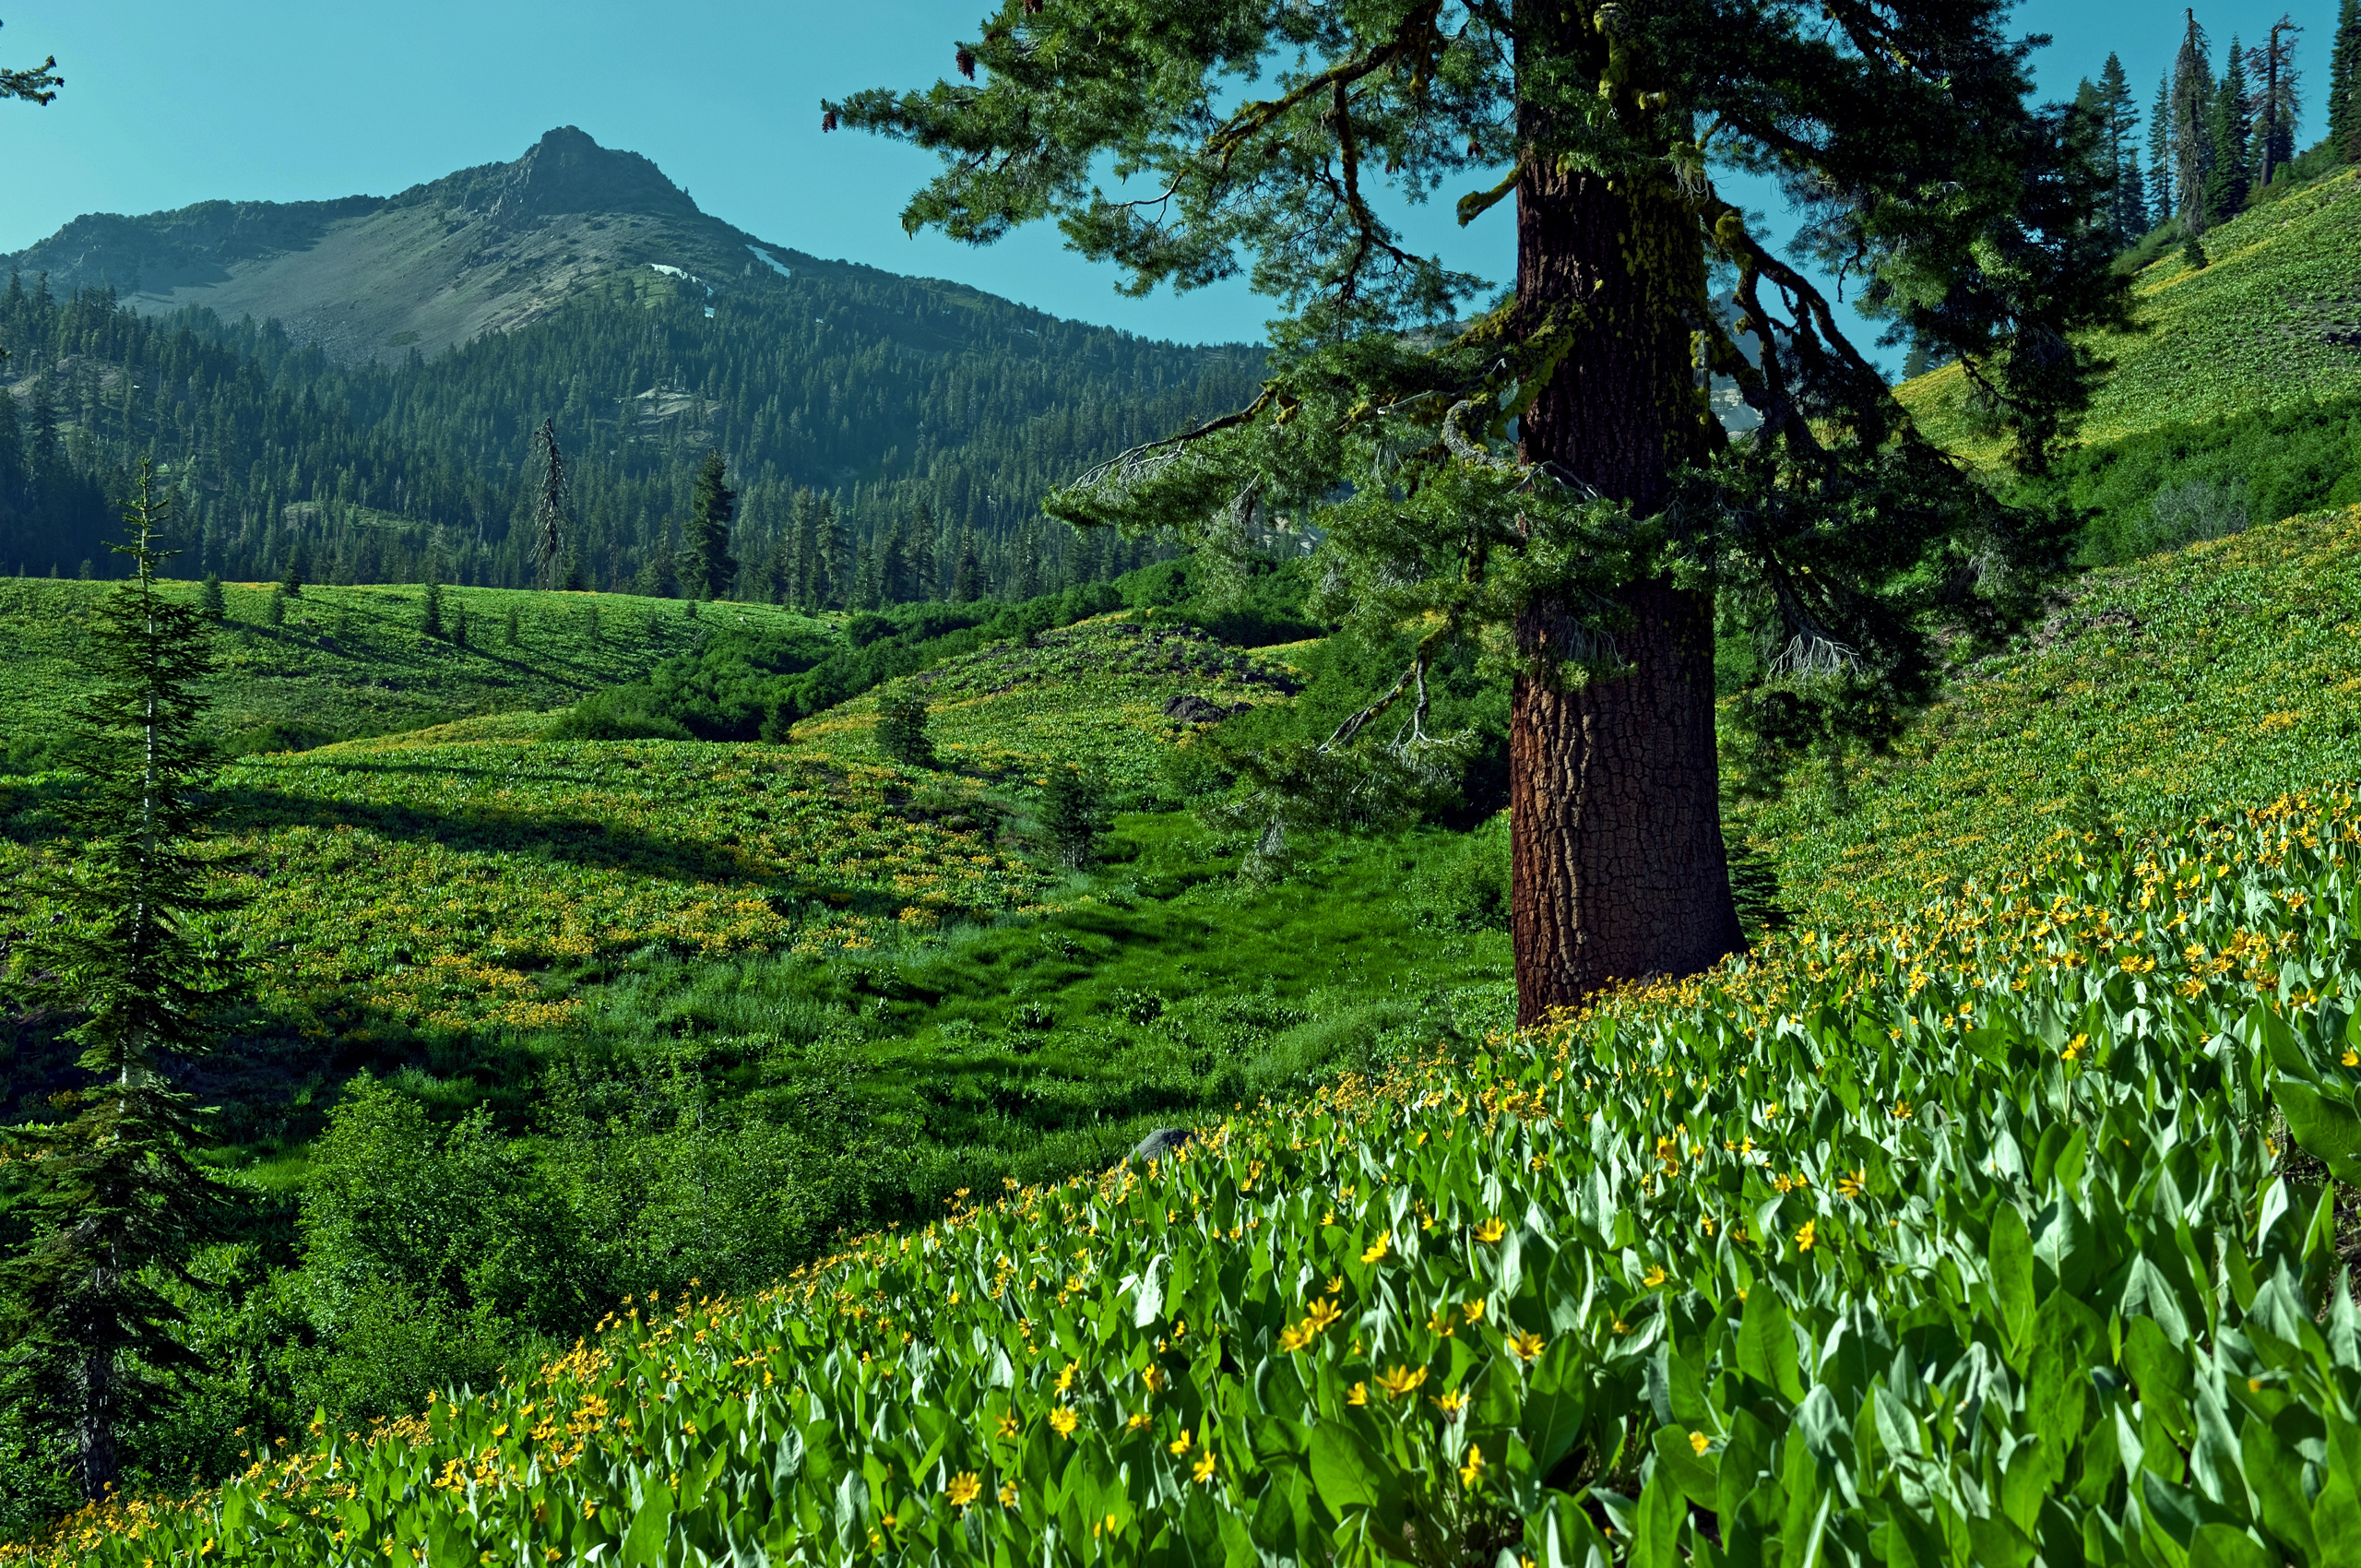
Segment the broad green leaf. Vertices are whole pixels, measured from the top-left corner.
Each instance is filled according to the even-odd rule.
[[[2035,1309],[2031,1236],[2015,1205],[2003,1200],[1996,1210],[1991,1229],[1988,1255],[1994,1300],[2012,1363],[2022,1368]]]

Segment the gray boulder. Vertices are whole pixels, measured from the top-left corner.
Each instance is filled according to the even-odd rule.
[[[1132,1161],[1145,1163],[1168,1158],[1192,1141],[1194,1135],[1190,1130],[1178,1128],[1157,1128],[1149,1132],[1128,1157]]]

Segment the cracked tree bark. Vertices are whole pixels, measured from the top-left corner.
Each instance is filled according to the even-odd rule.
[[[1520,1027],[1535,1027],[1615,980],[1700,972],[1743,945],[1729,887],[1719,815],[1711,595],[1659,579],[1626,584],[1594,624],[1612,636],[1616,657],[1606,673],[1569,679],[1560,662],[1585,646],[1576,605],[1561,598],[1530,605],[1516,629],[1529,668],[1515,680],[1511,710],[1512,919]],[[1580,338],[1522,423],[1524,459],[1550,462],[1644,516],[1664,505],[1673,467],[1706,455],[1705,412],[1695,388],[1681,296],[1704,297],[1694,220],[1676,206],[1671,193],[1533,161],[1518,185],[1518,303],[1536,313],[1571,301],[1584,311]]]

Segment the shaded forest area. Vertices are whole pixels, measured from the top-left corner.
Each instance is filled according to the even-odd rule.
[[[532,576],[523,528],[537,477],[529,437],[552,418],[573,470],[573,566],[584,587],[668,593],[696,465],[709,448],[723,452],[741,493],[734,553],[750,567],[742,598],[793,596],[798,526],[838,559],[801,575],[848,609],[960,595],[1021,599],[1115,576],[1157,553],[1154,544],[1073,534],[1040,518],[1039,496],[1100,458],[1251,401],[1263,371],[1258,350],[1183,347],[1053,318],[966,289],[876,274],[708,305],[698,291],[668,278],[618,274],[532,326],[394,367],[338,364],[271,323],[224,324],[202,308],[143,319],[104,290],[52,298],[42,279],[10,278],[0,312],[0,574],[108,576],[117,500],[141,456],[153,456],[177,503],[180,572],[255,581],[287,574],[326,582],[442,580],[524,587]]]

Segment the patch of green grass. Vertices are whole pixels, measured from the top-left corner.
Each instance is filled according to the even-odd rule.
[[[592,691],[642,677],[661,659],[690,647],[710,626],[748,623],[809,629],[814,624],[792,610],[730,603],[700,606],[694,620],[684,603],[634,596],[442,587],[444,636],[421,633],[424,588],[419,586],[310,587],[282,602],[283,623],[268,625],[272,584],[224,584],[227,617],[216,638],[221,671],[208,685],[210,726],[219,742],[233,752],[301,749],[332,741],[411,730],[481,714],[550,710]],[[0,578],[0,772],[28,770],[50,759],[64,731],[64,700],[85,683],[77,662],[83,617],[107,583]],[[511,611],[517,616],[517,641],[507,641]],[[193,601],[196,584],[174,588]]]
[[[2076,580],[2071,600],[2012,651],[1973,667],[1884,758],[1853,760],[1842,799],[1821,776],[1799,776],[1783,800],[1740,808],[1737,829],[1775,853],[1786,894],[1810,921],[1857,930],[1916,908],[1930,887],[2001,875],[2028,862],[2060,830],[2182,821],[2224,801],[2268,801],[2286,791],[2348,783],[2361,774],[2361,507],[2276,523]]]
[[[915,1205],[1006,1171],[1046,1177],[1118,1156],[1147,1128],[1294,1094],[1447,1033],[1503,1028],[1511,1016],[1506,931],[1458,928],[1439,914],[1418,872],[1459,851],[1458,836],[1429,830],[1385,840],[1335,839],[1305,860],[1296,879],[1271,886],[1240,885],[1235,875],[1240,847],[1213,839],[1184,813],[1120,817],[1113,862],[1051,892],[1038,913],[883,940],[871,948],[722,959],[652,956],[585,994],[576,1035],[606,1057],[626,1060],[653,1041],[707,1053],[714,1072],[748,1071],[774,1049],[825,1055],[888,1140],[912,1152],[908,1194]],[[546,1035],[530,1048],[557,1054],[565,1040]]]

